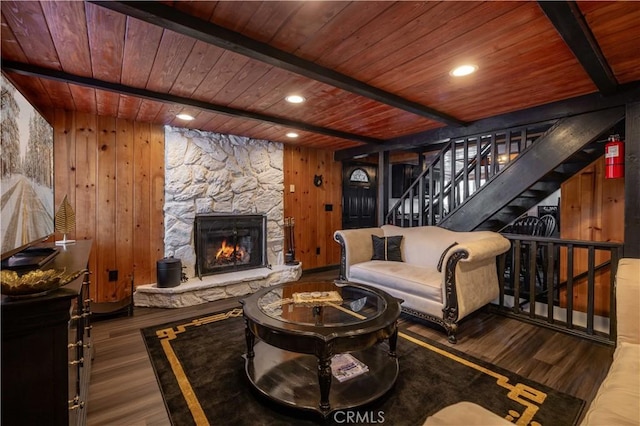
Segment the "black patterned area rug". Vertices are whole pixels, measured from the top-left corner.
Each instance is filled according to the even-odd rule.
[[[396,383],[387,395],[367,406],[355,409],[348,413],[334,412],[326,420],[313,413],[300,412],[268,401],[253,389],[245,374],[243,355],[246,351],[242,310],[238,309],[141,329],[172,423],[177,426],[192,425],[343,425],[349,419],[351,424],[421,425],[427,417],[445,406],[461,401],[471,401],[519,425],[576,425],[584,405],[584,401],[542,385],[401,329],[397,348],[400,370]]]

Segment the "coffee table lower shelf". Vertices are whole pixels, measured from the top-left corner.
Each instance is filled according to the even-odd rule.
[[[269,399],[292,408],[318,412],[326,418],[332,412],[354,408],[370,403],[386,394],[393,386],[397,378],[399,369],[397,357],[388,356],[388,344],[382,343],[363,351],[353,352],[352,355],[368,366],[369,371],[341,383],[333,376],[329,395],[330,411],[319,409],[320,391],[318,377],[318,361],[315,356],[287,351],[274,347],[258,340],[254,346],[255,357],[248,359],[245,354],[245,368],[247,376],[252,384],[258,391]]]

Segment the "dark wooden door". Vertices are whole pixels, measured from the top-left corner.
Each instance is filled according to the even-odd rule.
[[[343,166],[343,214],[342,225],[343,229],[348,229],[369,227],[373,227],[377,226],[376,210],[377,202],[377,166],[373,165],[352,163],[345,163]]]

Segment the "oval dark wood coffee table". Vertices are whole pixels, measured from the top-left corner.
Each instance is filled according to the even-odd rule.
[[[396,355],[397,323],[400,313],[400,301],[380,290],[360,284],[323,282],[299,283],[293,282],[261,290],[243,300],[247,349],[245,368],[248,379],[258,391],[270,399],[290,407],[318,412],[326,418],[331,412],[361,406],[381,397],[391,389],[397,378],[399,368]],[[335,354],[349,353],[368,367],[367,372],[341,382],[332,377],[331,361]],[[388,339],[388,346],[378,344]]]

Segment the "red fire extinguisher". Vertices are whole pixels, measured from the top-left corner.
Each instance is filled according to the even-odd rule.
[[[624,143],[620,140],[619,135],[610,135],[607,143],[605,146],[605,178],[610,179],[620,178],[624,177]]]

